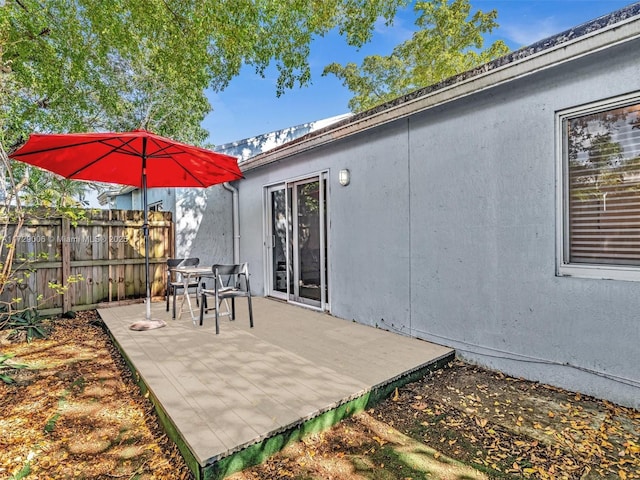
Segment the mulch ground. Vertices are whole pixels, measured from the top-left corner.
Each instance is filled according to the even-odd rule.
[[[23,364],[29,367],[14,370],[3,369],[0,373],[11,376],[15,381],[9,384],[0,381],[0,479],[140,479],[190,479],[191,475],[176,447],[162,432],[150,401],[142,396],[129,371],[101,325],[96,312],[82,312],[74,319],[52,321],[53,331],[48,339],[10,343],[4,331],[0,345],[0,354],[15,355],[5,363]]]
[[[640,478],[640,411],[537,383],[514,378],[456,361],[449,366],[401,389],[375,408],[344,421],[330,430],[290,446],[265,463],[234,475],[233,480],[294,478],[299,479],[391,479],[406,480],[429,479],[495,479],[514,478],[587,480]]]
[[[587,480],[640,478],[640,412],[564,390],[506,376],[457,361],[419,381],[398,389],[391,397],[370,410],[343,421],[331,429],[291,445],[264,463],[233,475],[231,480],[280,479],[403,479],[487,479],[514,478]],[[29,368],[0,368],[0,374],[11,375],[15,383],[0,382],[0,479],[192,479],[191,475],[174,444],[163,434],[150,402],[142,396],[95,312],[85,312],[73,319],[52,321],[52,336],[40,341],[11,343],[0,331],[0,355],[15,355],[0,365],[23,364]]]

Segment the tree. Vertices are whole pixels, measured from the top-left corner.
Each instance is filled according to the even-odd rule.
[[[434,0],[426,2],[417,2],[414,9],[419,14],[415,24],[420,28],[410,39],[394,48],[393,52],[388,56],[375,55],[366,57],[360,67],[353,63],[343,66],[334,62],[325,68],[323,75],[335,74],[354,95],[349,102],[350,109],[356,112],[365,110],[393,99],[422,87],[428,86],[504,55],[508,52],[508,47],[501,41],[494,42],[489,48],[482,50],[484,43],[483,35],[491,32],[496,26],[497,10],[486,13],[479,11],[470,16],[471,6],[468,0]]]
[[[32,0],[7,0],[2,8],[2,71],[15,77],[14,87],[21,92],[10,100],[15,118],[2,128],[10,127],[15,141],[20,141],[32,130],[69,131],[149,127],[158,133],[194,143],[203,143],[207,133],[199,126],[210,107],[204,93],[207,87],[219,92],[239,73],[243,64],[253,65],[260,74],[273,62],[279,71],[276,93],[310,81],[308,58],[311,39],[337,28],[351,45],[361,45],[369,39],[376,19],[382,17],[391,22],[397,6],[407,0],[339,0],[276,2],[269,0],[226,2],[219,0],[184,2],[177,0],[113,0],[106,9],[102,0],[49,0],[43,3]]]
[[[11,220],[18,228],[0,231],[0,293],[11,278],[12,248],[24,220],[23,200],[30,198],[33,204],[47,202],[59,207],[68,207],[71,194],[66,183],[54,177],[30,173],[30,167],[9,161],[8,154],[24,142],[30,132],[53,132],[111,130],[120,131],[142,127],[185,142],[204,145],[208,134],[200,124],[211,108],[205,93],[206,89],[223,90],[244,65],[251,65],[262,75],[271,63],[279,69],[276,94],[310,82],[309,52],[311,40],[336,28],[350,45],[359,46],[370,39],[375,22],[381,17],[390,23],[398,6],[408,0],[296,0],[281,2],[270,0],[203,0],[192,2],[177,0],[68,0],[0,0],[0,172],[4,180],[0,212],[6,227]]]

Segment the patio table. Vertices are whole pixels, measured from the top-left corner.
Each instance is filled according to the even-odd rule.
[[[183,290],[182,297],[176,318],[180,319],[183,312],[184,303],[186,301],[191,317],[193,323],[196,324],[196,318],[194,314],[189,294],[188,286],[193,283],[193,279],[198,279],[198,284],[203,277],[213,277],[212,267],[208,267],[200,266],[196,267],[190,266],[180,266],[169,269],[179,275],[183,283]],[[195,294],[198,295],[199,291]]]

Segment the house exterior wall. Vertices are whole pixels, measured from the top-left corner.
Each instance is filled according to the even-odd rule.
[[[545,70],[351,136],[245,173],[246,179],[240,182],[241,257],[250,263],[255,293],[264,292],[263,186],[324,170],[329,171],[329,283],[331,314],[454,347],[461,357],[515,375],[545,382],[639,408],[640,340],[640,283],[556,276],[556,111],[640,90],[640,65],[636,62],[640,43],[637,39]],[[340,187],[336,176],[342,167],[351,170],[351,185]]]
[[[176,253],[176,258],[199,257],[201,265],[212,265],[218,263],[233,263],[233,233],[232,194],[220,185],[216,185],[206,189],[186,188],[176,189],[175,221]]]
[[[173,188],[151,188],[147,190],[147,200],[148,206],[158,202],[162,202],[162,211],[170,211],[175,214],[175,208],[176,196]],[[115,196],[116,206],[121,209],[128,209],[143,210],[144,203],[142,190],[137,189],[125,194]]]
[[[640,389],[581,370],[586,369],[640,382],[640,325],[638,318],[640,283],[556,276],[556,135],[554,112],[640,90],[640,68],[633,57],[640,46],[638,40],[531,76],[454,103],[411,119],[411,243],[412,247],[411,334],[454,346],[460,355],[506,372],[558,385],[638,407],[640,403]],[[432,206],[425,209],[416,208],[418,202]]]
[[[406,130],[400,124],[381,135],[366,135],[337,143],[333,146],[313,152],[297,160],[251,172],[239,184],[240,192],[241,252],[253,271],[252,288],[264,293],[264,278],[265,252],[262,232],[257,229],[263,227],[263,186],[328,170],[329,210],[330,228],[328,232],[329,260],[329,293],[332,313],[340,317],[373,324],[377,316],[395,321],[408,317],[409,297],[407,288],[402,288],[400,293],[390,286],[390,282],[398,282],[405,285],[409,282],[408,253],[409,228],[406,190],[407,180],[407,153]],[[344,188],[338,184],[338,170],[348,168],[352,171],[351,184]],[[256,275],[256,267],[260,268],[260,276]]]
[[[219,185],[205,189],[197,188],[153,188],[148,190],[147,196],[148,204],[162,202],[162,211],[172,211],[175,225],[175,258],[198,257],[203,265],[211,265],[215,263],[233,263],[233,235],[232,194]],[[143,210],[142,190],[135,190],[125,194],[115,196],[116,206],[122,209],[134,209]]]
[[[133,210],[132,193],[133,192],[129,192],[129,193],[115,197],[115,209],[122,210]]]

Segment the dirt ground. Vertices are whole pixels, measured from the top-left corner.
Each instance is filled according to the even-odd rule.
[[[346,420],[327,431],[291,445],[265,463],[231,476],[231,480],[278,479],[446,479],[536,478],[545,479],[640,479],[640,412],[537,383],[511,378],[456,361],[447,367],[401,389],[373,409]],[[94,311],[70,320],[56,320],[50,339],[16,343],[7,342],[5,334],[0,337],[0,355],[16,355],[5,362],[28,365],[28,369],[3,368],[0,373],[14,377],[15,384],[0,383],[0,479],[191,479],[191,475],[175,446],[162,434],[150,402],[140,394],[116,349],[112,345]]]
[[[232,480],[275,479],[396,479],[401,480],[434,479],[489,479],[512,478],[557,479],[640,479],[640,412],[552,387],[506,376],[456,361],[445,368],[403,388],[375,408],[344,421],[327,432],[312,436],[297,444],[290,446],[264,464],[234,475]]]
[[[10,384],[0,381],[0,479],[139,479],[190,479],[190,473],[176,447],[162,432],[150,401],[143,397],[118,352],[112,345],[95,312],[83,312],[74,319],[56,320],[50,338],[30,342],[8,343],[6,332],[0,332],[0,355],[16,355],[5,362],[29,366],[18,370],[2,369],[0,373],[11,376],[16,382]]]

